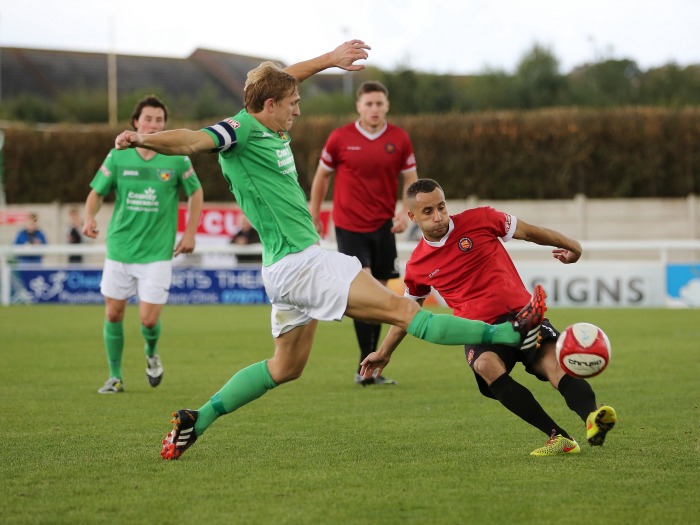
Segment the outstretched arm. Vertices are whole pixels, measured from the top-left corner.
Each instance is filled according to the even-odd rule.
[[[149,134],[141,134],[134,131],[124,131],[115,138],[115,148],[119,150],[136,147],[152,150],[165,155],[190,155],[203,152],[209,152],[215,149],[216,145],[213,138],[206,132],[199,130],[178,129]]]
[[[582,248],[579,242],[564,235],[554,230],[542,227],[531,225],[519,219],[517,225],[513,238],[532,242],[540,245],[551,246],[555,248],[552,252],[553,257],[565,264],[575,263],[580,257],[582,253]]]
[[[301,82],[319,72],[332,67],[337,67],[349,71],[355,71],[364,69],[365,65],[353,63],[359,60],[365,59],[369,56],[366,50],[372,49],[361,40],[354,39],[343,43],[334,50],[312,59],[294,64],[283,69]]]
[[[394,351],[395,351],[406,336],[407,332],[401,328],[392,325],[377,351],[370,353],[361,363],[360,373],[365,378],[369,378],[375,375],[381,375],[383,370],[388,364]],[[424,299],[418,299],[417,302],[422,306]]]

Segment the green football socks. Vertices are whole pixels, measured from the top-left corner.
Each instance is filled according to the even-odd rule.
[[[244,405],[260,397],[268,391],[277,386],[270,375],[267,365],[267,359],[240,370],[205,404],[198,410],[199,415],[195,425],[195,435],[200,436],[218,417],[232,412]]]
[[[148,328],[141,323],[141,332],[144,338],[145,342],[145,352],[148,357],[153,357],[156,352],[157,343],[161,332],[161,323],[159,319],[155,326]]]
[[[105,319],[104,323],[103,332],[104,341],[106,350],[110,376],[122,379],[122,372],[121,368],[124,343],[123,322],[110,322]]]
[[[422,308],[415,316],[408,327],[407,332],[416,337],[433,343],[445,345],[486,344],[494,344],[517,345],[520,341],[520,336],[509,322],[496,325],[492,325],[479,321],[466,319],[447,314],[435,314]]]
[[[497,325],[490,325],[484,322],[465,319],[445,314],[435,314],[426,310],[419,310],[406,331],[412,335],[430,342],[446,345],[455,345],[489,343],[516,345],[520,340],[520,335],[515,331],[510,323],[504,323]],[[198,417],[194,428],[196,436],[201,436],[218,417],[232,412],[244,405],[260,397],[268,391],[277,386],[270,374],[265,360],[238,371],[214,396],[198,410]]]

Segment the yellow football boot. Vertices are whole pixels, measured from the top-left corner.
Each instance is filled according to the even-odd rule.
[[[588,443],[592,446],[602,446],[605,440],[607,432],[611,431],[617,421],[616,411],[611,406],[602,406],[595,411],[591,412],[587,418],[586,423],[587,437]]]
[[[536,456],[548,456],[568,454],[577,454],[581,452],[580,446],[578,444],[573,438],[570,439],[565,437],[560,434],[555,434],[553,433],[543,447],[537,449],[531,452],[531,455]]]

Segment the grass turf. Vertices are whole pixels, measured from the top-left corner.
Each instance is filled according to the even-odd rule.
[[[342,524],[586,523],[690,523],[700,515],[700,464],[699,415],[700,327],[697,310],[560,309],[550,312],[550,320],[560,329],[575,321],[589,321],[604,327],[612,342],[614,356],[606,372],[590,381],[600,402],[613,405],[620,419],[603,448],[589,448],[583,425],[555,390],[517,368],[512,375],[530,388],[549,413],[583,445],[579,456],[535,458],[528,454],[547,439],[494,401],[481,397],[460,347],[441,347],[407,338],[384,373],[400,381],[396,387],[359,387],[352,382],[358,355],[351,321],[319,324],[314,352],[302,378],[217,421],[178,462],[165,462],[158,455],[173,409],[199,407],[240,368],[272,355],[268,307],[170,306],[164,310],[160,351],[165,367],[164,381],[156,390],[148,386],[136,307],[129,307],[125,321],[124,394],[104,396],[95,392],[108,375],[101,337],[103,307],[86,306],[0,307],[0,421],[4,432],[0,452],[0,524],[77,524],[174,522],[244,524]]]

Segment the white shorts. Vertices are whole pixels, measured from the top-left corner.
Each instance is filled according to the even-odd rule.
[[[350,285],[362,268],[360,261],[355,257],[351,257],[337,252],[325,250],[315,245],[300,252],[288,255],[272,265],[262,268],[262,276],[266,291],[272,303],[271,321],[273,338],[300,326],[307,324],[313,319],[324,321],[341,320],[347,307]]]
[[[106,297],[118,300],[125,300],[132,296],[137,295],[141,301],[153,304],[165,304],[168,298],[172,277],[172,261],[159,261],[141,264],[128,264],[106,259],[104,265],[100,290],[102,294]]]

